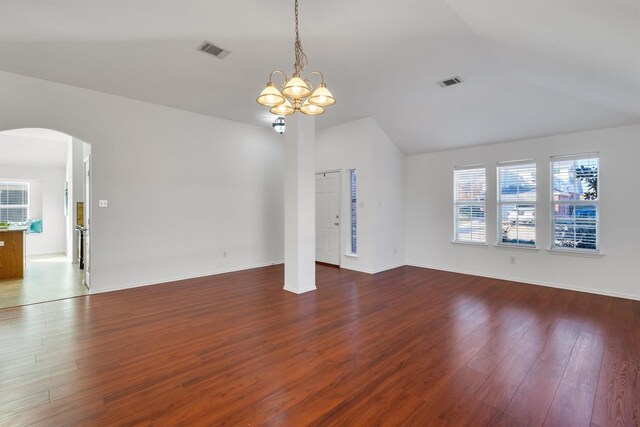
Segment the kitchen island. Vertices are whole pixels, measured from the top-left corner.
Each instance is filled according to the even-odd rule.
[[[0,227],[0,280],[5,279],[24,278],[25,262],[25,235],[27,227],[21,227],[11,227],[4,229]]]

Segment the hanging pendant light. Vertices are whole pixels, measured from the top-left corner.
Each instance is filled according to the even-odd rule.
[[[295,0],[295,37],[294,50],[295,58],[294,71],[290,80],[284,72],[277,70],[272,71],[268,83],[257,99],[258,104],[270,107],[270,113],[280,116],[289,115],[299,111],[308,115],[318,115],[324,113],[325,107],[335,104],[335,99],[325,84],[323,76],[319,71],[313,71],[307,75],[306,79],[301,78],[301,73],[307,65],[307,57],[303,50],[298,29],[298,0]],[[272,82],[275,73],[284,76],[284,82],[279,91]],[[318,87],[314,89],[309,77],[314,75],[320,75],[320,80]]]
[[[280,116],[273,122],[272,126],[275,131],[280,134],[284,133],[286,128],[285,121],[284,117]]]

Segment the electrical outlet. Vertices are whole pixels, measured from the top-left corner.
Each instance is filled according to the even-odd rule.
[[[511,256],[510,259],[510,264],[516,264],[516,258],[515,256]]]
[[[107,208],[108,206],[108,201],[106,200],[99,200],[99,207],[102,208]]]

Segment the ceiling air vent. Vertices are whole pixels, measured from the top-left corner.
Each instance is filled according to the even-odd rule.
[[[209,42],[205,41],[199,46],[197,50],[214,56],[219,59],[224,58],[231,52],[220,48]]]
[[[458,84],[463,82],[459,76],[455,76],[450,78],[437,82],[438,85],[444,88],[450,86]]]

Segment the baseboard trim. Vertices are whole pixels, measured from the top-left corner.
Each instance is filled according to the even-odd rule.
[[[273,262],[263,263],[248,265],[226,269],[217,270],[196,275],[182,276],[177,276],[172,278],[160,279],[160,281],[148,282],[137,282],[100,289],[90,289],[90,295],[117,291],[155,285],[200,278],[234,272],[283,264],[285,261],[275,261]]]
[[[340,266],[341,269],[353,271],[363,273],[370,274],[374,274],[374,272],[370,270],[356,267],[350,267]]]
[[[417,267],[468,275],[490,278],[540,286],[550,287],[560,289],[589,293],[593,294],[627,299],[640,301],[640,296],[636,295],[614,292],[610,292],[586,288],[568,286],[556,283],[539,281],[506,276],[481,273],[457,269],[444,268],[440,267],[423,264],[408,263],[407,266]]]
[[[390,270],[401,267],[405,266],[405,264],[396,264],[398,265],[394,265],[377,269],[372,272],[372,274],[375,274]]]
[[[286,286],[283,289],[287,291],[298,295],[317,290],[318,289],[314,286],[313,288],[309,288],[304,290],[295,290]]]

